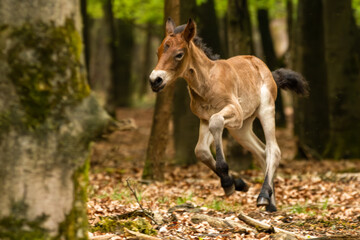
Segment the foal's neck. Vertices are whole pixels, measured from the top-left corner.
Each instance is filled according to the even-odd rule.
[[[208,88],[204,87],[208,84],[208,77],[210,70],[214,65],[214,61],[210,60],[203,51],[196,46],[193,42],[190,42],[189,53],[189,58],[190,56],[188,67],[185,72],[183,77],[187,82],[190,89],[196,92],[199,96],[203,97],[204,94],[203,91]]]

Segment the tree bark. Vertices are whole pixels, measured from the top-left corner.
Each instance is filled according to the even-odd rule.
[[[295,68],[298,72],[302,73],[309,83],[311,92],[308,98],[297,98],[297,107],[295,113],[295,125],[296,133],[299,137],[299,147],[304,146],[309,147],[320,155],[322,154],[329,136],[329,114],[328,93],[323,89],[327,89],[327,82],[325,56],[324,41],[323,8],[321,0],[304,0],[299,2],[298,9],[298,18],[297,22],[298,30],[298,35],[296,56],[294,56]]]
[[[168,145],[169,133],[169,126],[172,114],[172,103],[173,99],[174,85],[166,87],[163,91],[157,94],[152,126],[146,154],[145,164],[142,176],[145,179],[164,180],[164,157],[166,149]],[[165,17],[164,21],[166,23],[167,17],[171,16],[175,23],[179,25],[180,19],[180,0],[165,0]]]
[[[1,0],[0,5],[0,164],[0,239],[87,239],[86,190],[88,178],[89,158],[89,143],[94,136],[101,133],[110,118],[91,95],[86,79],[86,73],[83,61],[80,8],[79,2],[70,0]]]
[[[142,98],[147,92],[149,88],[149,76],[151,69],[152,62],[151,59],[151,53],[152,49],[151,47],[153,32],[152,34],[153,29],[153,25],[149,22],[146,27],[146,39],[144,48],[143,59],[144,59],[142,71],[142,81],[140,87],[140,97]]]
[[[247,0],[228,0],[228,6],[227,19],[229,55],[230,57],[241,54],[242,55],[250,54],[254,54],[254,49],[252,41],[252,32],[249,12],[248,9],[248,4]]]
[[[359,106],[360,98],[360,62],[359,64],[360,55],[357,50],[359,42],[356,42],[357,30],[352,15],[351,0],[335,1],[337,0],[327,0],[323,2],[324,11],[325,53],[327,68],[327,73],[329,92],[330,120],[330,137],[324,153],[325,157],[338,159],[345,158],[360,158],[360,134],[360,110]]]

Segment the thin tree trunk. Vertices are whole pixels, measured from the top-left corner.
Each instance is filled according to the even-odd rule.
[[[163,91],[157,94],[152,126],[146,154],[145,164],[142,177],[145,179],[164,180],[164,162],[165,152],[167,148],[169,140],[169,126],[172,114],[172,102],[173,98],[174,86],[172,85],[166,87]],[[180,21],[180,0],[165,0],[165,23],[167,17],[171,16],[177,25]]]
[[[90,60],[90,52],[89,33],[89,18],[87,12],[87,0],[81,0],[80,2],[81,8],[81,12],[83,25],[82,34],[83,39],[85,64],[86,66],[87,72],[89,72],[89,70],[90,64],[89,66]]]
[[[198,34],[204,41],[213,51],[214,53],[218,54],[223,55],[222,53],[220,41],[219,30],[218,22],[215,10],[214,0],[207,0],[197,7],[198,17],[199,15],[199,21],[197,22],[197,26]]]
[[[146,27],[146,39],[144,49],[144,58],[142,74],[142,82],[140,88],[140,97],[142,97],[146,94],[149,87],[149,76],[151,69],[151,55],[152,47],[151,49],[152,37],[153,33],[152,35],[153,28],[151,23],[148,23]]]
[[[227,21],[227,26],[228,52],[228,56],[230,57],[238,55],[254,55],[254,50],[252,38],[252,33],[250,17],[248,8],[248,4],[247,0],[228,0]],[[228,134],[226,137],[227,140],[225,156],[232,170],[238,170],[247,169],[251,167],[252,163],[252,157],[251,153],[245,150]],[[258,121],[255,128],[261,128]]]
[[[269,15],[267,9],[259,9],[257,12],[258,21],[261,38],[262,45],[264,56],[265,61],[270,70],[273,71],[279,67],[279,62],[276,56],[273,41],[271,34],[270,27]],[[282,98],[280,89],[275,103],[276,111],[276,126],[284,127],[286,124]]]
[[[316,152],[317,157],[321,155],[325,148],[325,144],[329,136],[329,114],[328,93],[323,89],[327,89],[327,85],[326,68],[324,46],[323,9],[321,0],[302,0],[298,6],[298,34],[297,49],[295,69],[299,72],[302,73],[309,83],[311,92],[308,98],[297,98],[297,107],[295,113],[296,133],[299,137],[299,147],[301,151],[303,146],[309,147]]]
[[[254,49],[252,41],[252,32],[247,0],[229,0],[228,3],[227,20],[228,36],[229,56],[252,54],[254,54]]]
[[[323,1],[324,12],[325,36],[325,54],[327,66],[327,73],[329,92],[330,118],[330,138],[325,150],[324,156],[337,159],[346,158],[360,158],[360,123],[359,119],[360,113],[360,109],[359,105],[360,99],[360,65],[359,61],[360,57],[356,49],[359,43],[355,42],[356,38],[357,30],[353,20],[351,5],[351,0],[344,0],[340,1],[334,0]]]
[[[110,27],[110,39],[109,44],[111,51],[111,62],[112,82],[112,86],[110,89],[110,97],[107,105],[108,111],[115,116],[116,107],[129,107],[131,104],[131,67],[132,51],[134,43],[132,26],[128,20],[124,19],[114,19],[112,0],[106,0],[104,8],[106,12],[105,16]]]
[[[187,87],[187,82],[183,79],[178,79],[175,84],[174,97],[174,102],[173,100],[174,107],[173,114],[174,132],[174,136],[175,158],[177,164],[182,165],[188,165],[196,163],[197,160],[194,153],[194,150],[197,142],[198,136],[199,119],[191,112],[190,107],[190,98]],[[180,0],[180,24],[187,22],[190,17],[196,16],[196,0]]]
[[[87,239],[86,193],[87,189],[89,161],[89,142],[96,134],[100,134],[110,118],[90,94],[84,69],[82,47],[80,6],[78,1],[66,0],[41,0],[37,1],[21,0],[1,0],[0,5],[0,78],[0,217],[0,239]]]

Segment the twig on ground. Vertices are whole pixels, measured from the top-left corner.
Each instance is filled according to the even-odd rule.
[[[148,240],[161,240],[161,238],[159,238],[148,235],[133,231],[130,230],[126,228],[123,229],[129,234],[133,236],[128,236],[127,239],[131,239]]]
[[[275,233],[279,232],[294,236],[298,238],[303,239],[316,238],[315,236],[311,236],[309,235],[305,236],[299,235],[295,233],[291,232],[288,231],[277,227],[273,227],[272,225],[265,223],[262,222],[248,216],[241,213],[238,216],[238,218],[247,224],[254,227],[259,231],[270,232]]]
[[[250,228],[232,220],[226,220],[221,218],[209,216],[204,214],[194,214],[190,220],[194,223],[199,223],[205,221],[209,223],[209,225],[217,229],[231,229],[233,233],[234,232],[241,233],[250,232],[254,232],[254,230]]]
[[[130,190],[134,196],[139,206],[143,211],[145,215],[151,219],[156,225],[159,225],[157,221],[156,221],[152,215],[148,210],[144,209],[137,196],[136,192],[137,191],[132,188],[130,183],[129,178],[127,180],[126,179],[127,185]]]

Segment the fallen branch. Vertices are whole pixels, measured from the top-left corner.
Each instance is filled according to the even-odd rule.
[[[255,228],[257,231],[262,232],[271,233],[275,233],[275,230],[273,226],[262,222],[245,215],[240,213],[238,216],[239,219],[241,220],[245,223]]]
[[[89,237],[90,240],[108,240],[112,238],[113,237],[118,236],[114,234],[105,234],[107,235],[93,236]]]
[[[194,214],[190,220],[194,223],[199,223],[205,221],[209,223],[209,225],[217,229],[230,229],[234,232],[241,233],[254,232],[254,230],[243,225],[242,224],[232,220],[226,220],[221,218],[209,216],[204,214]]]
[[[277,232],[283,233],[302,239],[316,238],[315,236],[311,236],[309,235],[305,236],[299,235],[295,233],[279,228],[278,228],[266,223],[264,223],[248,216],[240,213],[238,216],[238,218],[247,224],[253,227],[255,227],[258,231],[262,231],[270,233],[279,233]]]
[[[136,190],[134,190],[131,186],[130,181],[129,183],[129,179],[126,180],[127,184],[128,187],[134,196],[139,206],[145,215],[149,218],[157,225],[159,225],[157,221],[156,221],[152,215],[152,213],[145,209],[144,209],[142,205],[138,199],[136,192]]]
[[[130,230],[126,228],[124,228],[125,232],[126,232],[132,236],[127,236],[126,240],[127,239],[131,239],[136,240],[134,239],[143,240],[162,240],[159,238],[148,235],[133,231]]]

